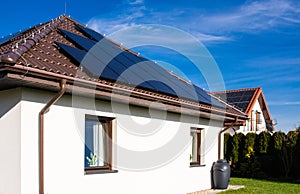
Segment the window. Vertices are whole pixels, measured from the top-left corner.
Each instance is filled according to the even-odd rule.
[[[112,118],[91,116],[87,115],[85,121],[85,151],[84,155],[85,173],[90,174],[108,172],[112,171],[111,162],[112,164]]]
[[[202,144],[201,146],[202,141],[202,137],[203,129],[196,128],[192,128],[191,131],[192,143],[192,147],[190,157],[190,166],[201,166],[203,162],[201,160],[203,160],[203,158],[201,159],[201,152]]]
[[[250,123],[251,121],[250,126],[250,130],[253,131],[259,131],[259,125],[263,123],[263,116],[261,112],[255,111],[253,110],[251,114]]]
[[[256,114],[256,119],[258,124],[262,124],[263,122],[263,118],[262,113],[257,111]]]

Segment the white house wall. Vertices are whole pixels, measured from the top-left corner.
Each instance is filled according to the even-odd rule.
[[[181,194],[211,188],[210,171],[213,162],[217,160],[217,138],[221,123],[210,123],[206,120],[199,120],[195,117],[181,117],[175,114],[164,114],[164,112],[153,110],[149,113],[147,109],[114,103],[112,111],[110,102],[98,101],[82,97],[73,98],[66,95],[51,107],[49,112],[45,114],[45,193],[50,194],[81,193],[100,194],[98,193],[113,194],[126,193],[130,194],[141,193],[157,194],[164,193]],[[15,177],[21,177],[22,186],[21,191],[13,193],[30,194],[38,193],[38,114],[48,100],[53,97],[56,93],[48,93],[35,90],[22,89],[22,101],[21,118],[13,115],[6,119],[7,125],[11,125],[12,120],[22,121],[22,125],[14,123],[16,130],[21,127],[21,140],[16,137],[12,144],[19,149],[13,161],[21,164],[21,175],[20,170],[13,175],[15,184]],[[84,134],[85,118],[86,114],[100,116],[115,117],[113,133],[114,140],[113,167],[119,172],[115,173],[84,175]],[[203,128],[205,138],[202,150],[203,155],[201,157],[205,165],[198,167],[190,167],[191,136],[190,131],[191,127]],[[22,154],[18,145],[21,141]],[[153,125],[157,129],[153,131]]]
[[[21,193],[21,136],[21,102],[20,104],[21,96],[21,89],[14,89],[10,90],[0,91],[0,105],[1,109],[0,124],[0,157],[0,194],[16,194]]]
[[[265,119],[263,115],[263,113],[258,100],[257,99],[252,109],[252,112],[259,112],[261,113],[262,123],[260,124],[258,124],[258,130],[256,131],[254,130],[253,132],[258,132],[258,133],[262,131],[266,130],[266,124]],[[246,126],[240,126],[237,132],[242,132],[246,134],[247,133],[250,131],[251,131],[251,126],[250,119],[248,120],[250,121],[246,121]],[[257,115],[253,114],[252,125],[255,126],[256,124],[256,116]],[[256,128],[254,127],[253,127],[254,129]],[[250,114],[249,117],[250,118]]]

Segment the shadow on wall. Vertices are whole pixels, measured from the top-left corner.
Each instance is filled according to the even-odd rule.
[[[1,118],[9,111],[18,104],[21,100],[21,88],[15,88],[17,89],[13,89],[5,90],[0,92],[0,99],[1,105],[0,114],[0,118]]]

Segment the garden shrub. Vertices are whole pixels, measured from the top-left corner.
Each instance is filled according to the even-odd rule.
[[[232,139],[232,160],[233,164],[236,164],[238,162],[239,156],[239,141],[240,143],[239,137],[241,137],[237,134],[235,134]]]
[[[274,150],[277,151],[275,150],[279,151],[277,150],[282,150],[283,144],[284,139],[285,135],[283,132],[279,131],[277,132],[275,132],[272,137],[273,137]]]
[[[270,143],[271,136],[269,132],[265,131],[263,132],[261,132],[258,136],[258,150],[255,150],[261,154],[267,154]]]
[[[231,135],[229,133],[225,133],[224,136],[224,159],[228,160],[226,161],[231,161],[232,159],[232,139],[233,139]]]
[[[232,174],[235,176],[255,178],[292,178],[300,180],[300,129],[295,131],[291,131],[286,135],[282,132],[276,132],[272,135],[268,132],[262,132],[258,135],[254,133],[248,133],[246,136],[240,132],[231,137],[228,133],[224,137],[225,142],[224,149],[225,158],[232,161]]]
[[[300,128],[297,129],[298,135],[297,142],[295,146],[295,152],[294,157],[295,155],[291,169],[291,176],[296,180],[299,182],[300,180],[300,164],[299,166],[300,162],[300,130],[299,130]]]
[[[254,147],[255,143],[256,135],[255,133],[247,133],[246,137],[245,138],[244,150],[243,151],[244,158],[248,158],[253,157],[255,153],[254,152]]]

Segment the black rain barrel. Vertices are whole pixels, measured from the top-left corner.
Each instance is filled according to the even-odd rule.
[[[214,164],[213,169],[213,178],[214,188],[217,189],[227,189],[229,183],[230,177],[230,166],[227,162],[226,160],[219,160]]]

